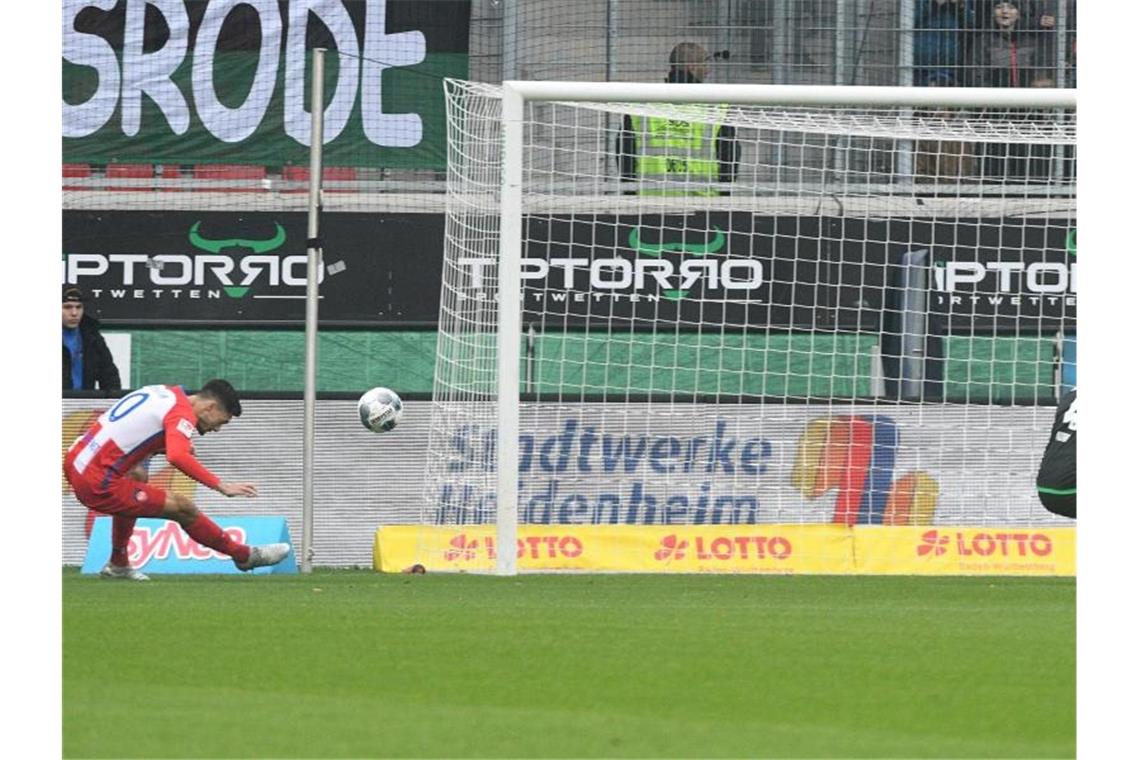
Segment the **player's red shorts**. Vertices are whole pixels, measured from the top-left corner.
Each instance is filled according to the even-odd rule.
[[[166,491],[144,482],[121,476],[114,476],[98,483],[93,483],[82,474],[77,473],[67,462],[64,468],[66,476],[78,500],[87,507],[105,514],[120,515],[131,517],[160,517],[166,502]]]

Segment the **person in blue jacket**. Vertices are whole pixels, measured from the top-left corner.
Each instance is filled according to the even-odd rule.
[[[62,390],[81,389],[121,390],[122,386],[120,375],[96,319],[84,313],[85,296],[82,290],[74,285],[63,285],[62,297]]]
[[[914,21],[914,86],[928,86],[933,83],[943,86],[953,86],[963,84],[968,78],[962,75],[966,57],[966,39],[975,27],[975,13],[973,0],[917,0]]]

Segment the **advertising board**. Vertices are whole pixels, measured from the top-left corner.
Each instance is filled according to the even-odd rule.
[[[105,2],[65,2],[63,17],[63,157],[68,163],[250,164],[307,166],[311,124],[308,108],[309,50],[326,47],[325,166],[445,169],[446,135],[442,80],[446,77],[467,78],[470,0],[312,0],[288,2],[284,0],[175,0],[142,4],[112,0]]]
[[[879,220],[705,212],[697,215],[566,216],[527,219],[522,266],[524,321],[551,330],[594,328],[639,329],[675,323],[684,332],[714,325],[733,331],[746,329],[879,332],[897,286],[893,275],[907,251],[930,250],[930,309],[944,332],[974,335],[1019,330],[1029,335],[1075,325],[1077,276],[1075,248],[1067,247],[1072,225],[1060,220],[1027,220],[1015,227],[990,218]],[[89,290],[96,315],[113,324],[302,325],[307,260],[305,212],[72,211],[63,216],[63,279]],[[433,325],[437,323],[446,222],[443,214],[339,212],[322,216],[321,322],[330,326]],[[455,260],[452,285],[459,303],[495,300],[493,257],[472,255]]]

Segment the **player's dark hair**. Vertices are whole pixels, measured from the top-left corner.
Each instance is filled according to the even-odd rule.
[[[241,403],[236,391],[230,383],[223,379],[211,379],[199,390],[198,395],[217,401],[231,417],[240,417],[242,413]]]

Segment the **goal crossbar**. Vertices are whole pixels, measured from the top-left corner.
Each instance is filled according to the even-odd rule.
[[[570,81],[511,81],[502,82],[504,104],[516,98],[522,101],[640,102],[656,100],[673,103],[724,103],[779,106],[892,107],[1025,108],[1076,108],[1076,91],[1072,89],[1026,88],[964,88],[928,87],[768,85],[687,83],[578,82]]]

